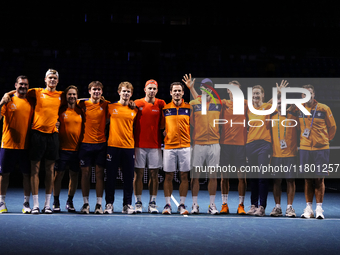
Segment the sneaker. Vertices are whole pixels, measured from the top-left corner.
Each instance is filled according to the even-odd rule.
[[[323,214],[324,210],[320,207],[317,207],[315,211],[316,219],[324,219],[324,215]]]
[[[73,201],[68,200],[66,203],[66,207],[65,207],[68,211],[68,212],[72,213],[76,212],[75,207],[74,209]]]
[[[89,214],[90,208],[88,203],[86,203],[81,207],[80,212],[80,213],[85,214]]]
[[[138,213],[142,213],[143,208],[142,203],[141,201],[137,201],[135,204],[135,212]]]
[[[282,209],[278,207],[275,206],[270,214],[270,216],[276,217],[283,216],[282,211]]]
[[[160,213],[159,212],[157,208],[156,203],[155,201],[151,201],[150,203],[149,201],[148,212],[154,214]]]
[[[187,209],[186,211],[186,206],[184,204],[180,204],[178,207],[178,210],[177,211],[182,215],[188,215],[189,213]]]
[[[214,215],[219,214],[219,212],[214,204],[214,206],[210,206],[209,204],[208,211],[207,213],[210,214]]]
[[[222,206],[222,208],[220,212],[222,214],[229,214],[229,209],[227,203],[223,203]]]
[[[242,204],[240,204],[238,205],[237,214],[241,215],[245,215],[246,213],[244,209],[244,205]]]
[[[102,205],[100,204],[96,204],[94,214],[103,214],[103,212]]]
[[[170,204],[166,204],[162,212],[162,214],[169,214],[170,216],[172,209]]]
[[[40,212],[39,207],[33,207],[33,210],[32,208],[31,214],[39,214]]]
[[[263,206],[259,206],[254,214],[256,216],[262,217],[265,216],[265,208]]]
[[[46,206],[42,209],[42,213],[47,214],[52,214],[53,213],[52,209],[48,206]]]
[[[308,206],[304,209],[304,213],[301,215],[301,219],[302,218],[310,219],[308,218],[314,218],[314,214],[312,208]]]
[[[113,212],[113,206],[110,202],[109,204],[106,204],[104,212],[104,214],[112,214]]]
[[[60,205],[60,201],[58,200],[54,200],[53,205],[53,213],[57,213],[61,212]]]
[[[192,214],[199,214],[199,207],[196,203],[195,205],[192,205],[191,215]]]
[[[294,207],[288,207],[286,210],[285,216],[288,217],[296,217],[296,214],[294,209],[292,208]]]
[[[253,215],[254,217],[256,210],[257,212],[257,207],[255,205],[251,205],[250,210],[245,214],[249,215]]]
[[[133,214],[135,213],[135,209],[131,205],[127,204],[128,205],[124,205],[123,208],[122,213],[127,214]]]
[[[0,213],[7,213],[8,211],[6,205],[6,203],[5,202],[1,202],[0,205]]]
[[[24,202],[23,204],[22,213],[26,214],[30,214],[31,213],[31,209],[29,203],[30,202]]]

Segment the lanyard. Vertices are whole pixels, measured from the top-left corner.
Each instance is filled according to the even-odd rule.
[[[280,142],[280,114],[278,117],[279,117],[278,121],[279,119],[278,128],[278,137]],[[286,132],[286,124],[284,127],[284,138],[285,140]],[[285,121],[287,119],[287,115],[286,117]]]
[[[312,128],[312,127],[314,119],[317,109],[317,105],[316,104],[312,119],[310,127],[311,130]],[[304,113],[303,116],[303,120],[305,129],[306,127],[305,118],[304,117]]]

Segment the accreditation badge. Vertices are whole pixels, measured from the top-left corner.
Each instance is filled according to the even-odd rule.
[[[304,130],[302,136],[308,138],[309,138],[310,132],[311,130],[307,128],[305,129]]]
[[[287,148],[287,145],[285,140],[283,139],[281,140],[280,141],[280,148],[283,149]]]

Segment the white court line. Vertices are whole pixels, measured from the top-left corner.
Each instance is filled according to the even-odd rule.
[[[175,204],[177,208],[179,205],[179,204],[172,194],[171,193],[171,198]],[[188,215],[183,215],[184,217],[188,217]]]
[[[145,213],[141,214],[133,214],[129,215],[116,212],[112,214],[98,215],[90,214],[84,214],[74,213],[76,214],[68,213],[42,214],[34,215],[30,214],[14,213],[4,213],[0,215],[0,217],[20,216],[29,217],[28,215],[31,215],[31,217],[40,217],[38,216],[47,217],[52,217],[56,216],[69,217],[69,216],[74,217],[103,217],[101,218],[110,217],[136,217],[151,218],[149,217],[156,218],[165,218],[182,217],[182,215],[174,214],[170,216],[161,214],[154,215]],[[232,216],[212,215],[206,216],[203,214],[201,215],[195,215],[188,218],[195,219],[222,219],[227,220],[229,219],[250,220],[294,220],[308,222],[336,221],[340,221],[340,218],[326,218],[322,220],[314,219],[305,219],[298,217],[293,218],[285,217],[265,217],[243,216]]]

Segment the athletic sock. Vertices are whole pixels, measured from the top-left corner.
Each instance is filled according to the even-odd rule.
[[[88,204],[89,202],[89,197],[87,196],[85,197],[83,197],[84,204]]]
[[[24,196],[24,203],[28,202],[29,204],[30,196]]]
[[[244,204],[245,196],[239,196],[239,204]]]
[[[139,195],[135,195],[135,201],[137,202],[141,202],[141,197],[143,196]]]
[[[45,203],[44,207],[49,207],[50,209],[50,206],[51,194],[45,194]]]
[[[196,196],[192,196],[193,205],[197,205],[198,203],[198,197]]]
[[[54,196],[54,201],[59,201],[59,194],[58,196]]]
[[[186,197],[184,196],[180,196],[180,204],[185,204]]]
[[[37,208],[35,207],[39,208],[39,204],[38,195],[32,195],[33,201],[33,208]]]
[[[287,205],[287,209],[291,208],[292,206],[293,205],[289,204]]]
[[[5,199],[6,195],[0,195],[0,202],[5,202]]]
[[[281,209],[281,205],[280,204],[276,204],[275,207]]]
[[[97,197],[97,204],[102,205],[102,197]]]
[[[222,194],[222,204],[227,204],[228,200],[228,194]]]
[[[73,197],[75,196],[69,195],[68,196],[68,201],[73,201]]]
[[[167,204],[171,205],[171,197],[165,197],[166,204]]]
[[[308,207],[312,208],[312,202],[308,202],[306,203]]]
[[[318,207],[322,208],[322,203],[316,203],[316,208],[318,208]]]
[[[150,195],[150,202],[156,202],[156,197],[158,196],[154,195]]]
[[[215,206],[215,202],[214,204],[216,195],[211,195],[209,196],[210,200],[210,207]]]

